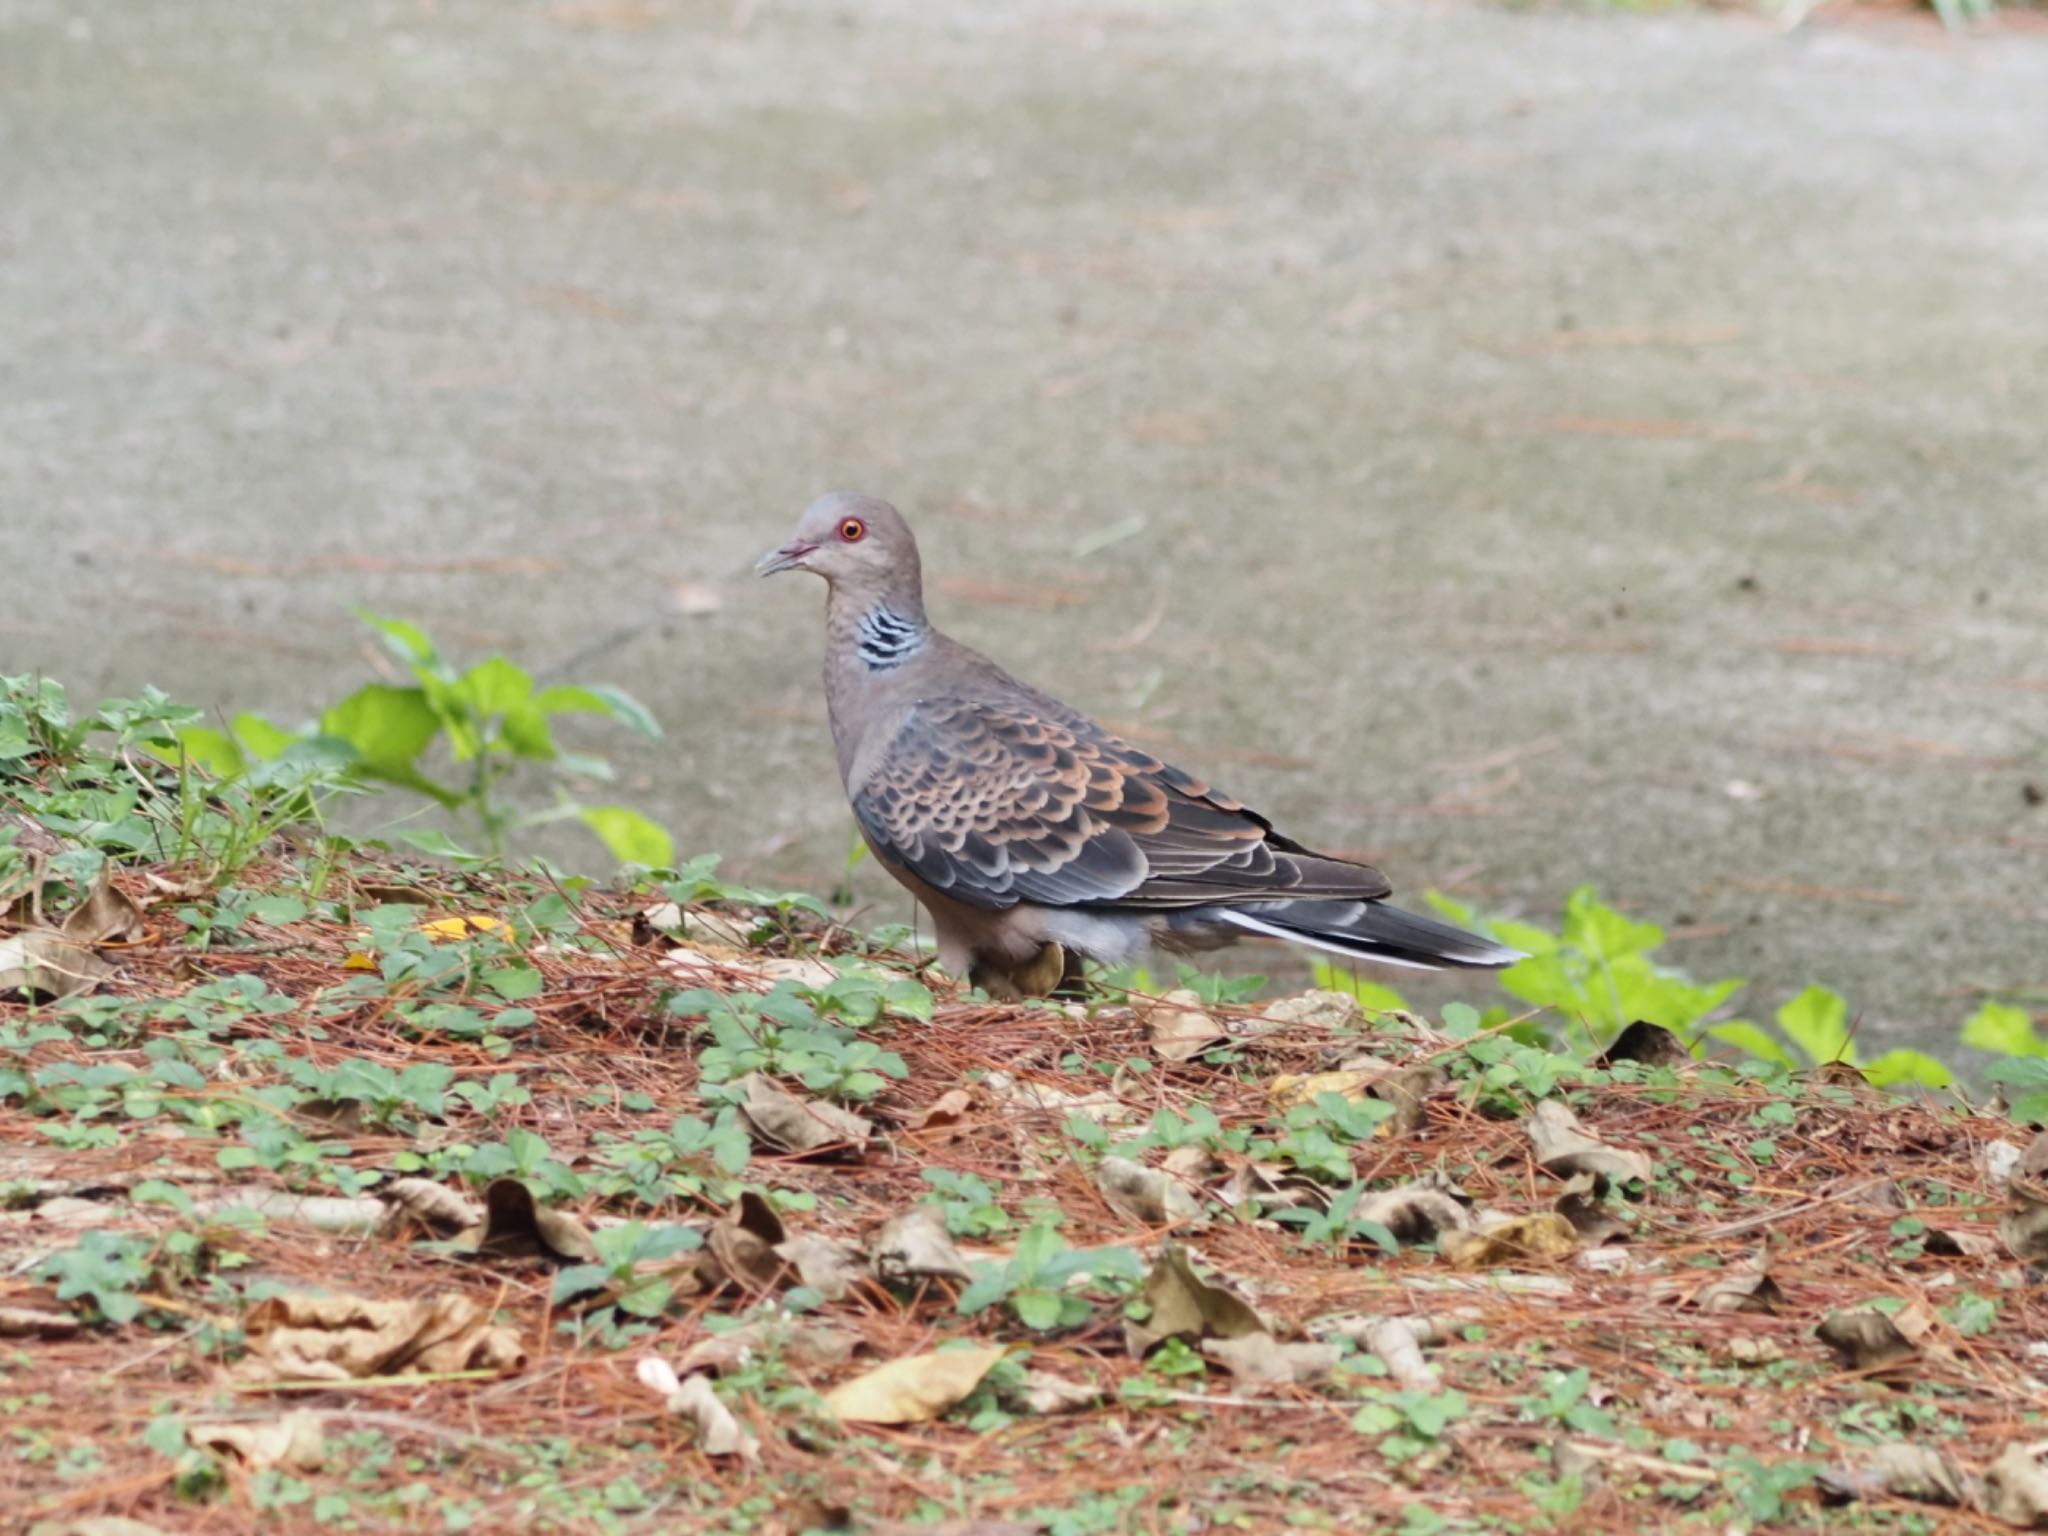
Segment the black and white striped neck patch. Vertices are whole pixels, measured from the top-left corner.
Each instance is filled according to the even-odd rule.
[[[920,622],[908,619],[883,604],[863,614],[856,624],[856,643],[858,656],[873,671],[889,670],[901,664],[920,649],[926,637],[926,627]]]

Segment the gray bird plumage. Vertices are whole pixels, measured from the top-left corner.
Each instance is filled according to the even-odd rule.
[[[864,838],[878,859],[932,913],[942,965],[996,991],[1034,993],[1077,978],[1080,959],[1121,964],[1154,943],[1179,951],[1208,949],[1251,934],[1282,939],[1350,957],[1409,967],[1500,967],[1522,957],[1482,937],[1384,903],[1390,884],[1371,866],[1316,853],[1274,831],[1268,821],[1227,795],[1158,759],[932,628],[924,612],[920,559],[912,532],[892,505],[840,492],[807,508],[792,540],[761,559],[761,574],[806,568],[828,580],[825,688],[842,777]]]

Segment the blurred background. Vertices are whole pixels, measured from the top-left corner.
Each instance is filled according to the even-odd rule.
[[[1548,922],[1576,884],[1674,932],[1666,955],[1701,976],[1748,976],[1755,1013],[1818,979],[1846,992],[1868,1039],[1943,1044],[1982,993],[2048,994],[2048,308],[2048,37],[2015,11],[1964,37],[1911,10],[1822,11],[1791,32],[1761,15],[1336,3],[959,4],[593,0],[102,6],[0,3],[0,672],[47,671],[84,701],[153,683],[207,708],[303,720],[384,666],[352,604],[420,621],[457,660],[502,651],[553,680],[620,683],[667,726],[658,746],[592,731],[621,771],[614,790],[744,880],[826,891],[842,878],[852,833],[823,729],[818,586],[746,574],[820,490],[862,488],[897,500],[923,537],[935,618],[959,636],[1269,812],[1297,838],[1380,861],[1397,884]],[[908,902],[867,864],[854,872],[868,921],[907,921]]]

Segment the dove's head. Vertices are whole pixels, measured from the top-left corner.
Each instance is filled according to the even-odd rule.
[[[870,496],[841,492],[828,494],[813,502],[802,514],[793,538],[761,558],[755,569],[764,576],[798,568],[820,574],[839,594],[888,598],[921,607],[921,571],[915,539],[901,514],[889,503]]]

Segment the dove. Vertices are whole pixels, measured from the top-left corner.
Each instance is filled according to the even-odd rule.
[[[933,627],[925,611],[920,554],[909,524],[891,504],[869,496],[833,492],[804,510],[793,537],[757,562],[760,575],[806,570],[826,580],[824,687],[840,773],[863,838],[878,861],[931,915],[940,965],[998,997],[1076,992],[1085,960],[1112,967],[1137,961],[1152,945],[1175,953],[1207,950],[1247,937],[1278,939],[1356,960],[1418,969],[1506,967],[1521,953],[1441,921],[1388,905],[1389,881],[1373,866],[1311,850],[1226,793],[1153,755]]]

